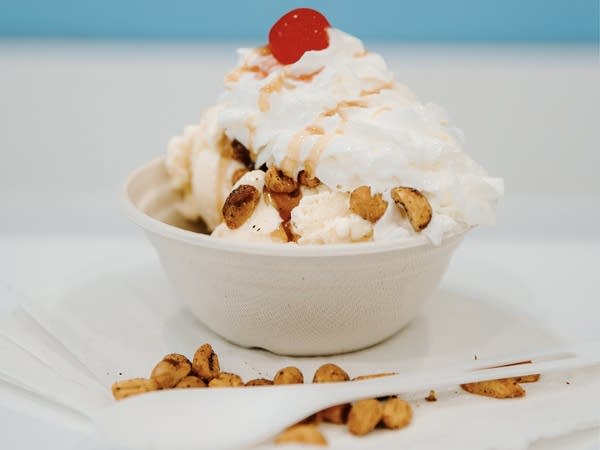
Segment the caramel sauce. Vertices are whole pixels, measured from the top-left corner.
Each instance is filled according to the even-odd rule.
[[[283,229],[287,238],[288,242],[297,242],[299,236],[294,233],[291,227],[291,222],[283,222],[282,227]]]
[[[291,222],[290,224],[292,210],[298,205],[302,197],[300,189],[298,189],[291,193],[276,193],[265,190],[264,195],[266,203],[275,207],[279,214],[282,221],[282,227],[286,235],[289,242],[296,241],[297,238],[294,234],[291,228]]]
[[[338,133],[329,133],[331,134],[322,135],[311,149],[308,157],[304,163],[305,170],[309,176],[313,177],[316,169],[316,166],[320,158],[322,152],[335,136]]]
[[[311,125],[306,128],[306,131],[311,135],[323,135],[326,133],[325,132],[324,128],[318,125]]]
[[[288,75],[288,78],[294,80],[304,82],[311,82],[315,76],[316,76],[322,72],[323,68],[321,68],[313,72],[307,74],[295,75]]]
[[[259,94],[258,105],[260,112],[265,112],[269,110],[270,106],[269,98],[272,93],[279,92],[284,86],[290,89],[294,89],[295,86],[286,84],[286,80],[285,73],[281,73],[273,81],[259,89]]]
[[[366,108],[368,104],[364,101],[360,100],[351,100],[349,101],[343,101],[338,104],[335,108],[328,110],[322,113],[323,116],[329,117],[333,116],[337,114],[345,120],[345,115],[344,110],[350,108]]]
[[[269,73],[258,66],[254,65],[252,66],[248,66],[244,65],[244,66],[238,68],[228,73],[225,77],[225,82],[237,82],[244,73],[255,73],[256,77],[261,79],[267,77]]]
[[[391,89],[394,87],[394,82],[387,82],[376,88],[369,90],[363,90],[360,92],[360,96],[362,97],[377,94],[379,94],[382,90]]]
[[[305,168],[310,176],[314,176],[316,166],[322,152],[336,134],[341,134],[347,120],[345,113],[345,109],[352,108],[364,108],[368,106],[364,100],[352,100],[350,101],[342,101],[334,108],[321,113],[317,121],[304,129],[296,133],[292,138],[288,147],[286,155],[281,164],[281,169],[286,175],[291,176],[295,171],[299,163],[302,143],[307,135],[320,135],[320,137],[310,151],[307,160],[304,162]],[[338,114],[343,121],[335,132],[327,134],[322,126],[319,125],[319,120],[324,117],[330,117]]]
[[[294,173],[300,161],[300,156],[302,145],[302,143],[307,136],[312,135],[324,135],[325,131],[320,125],[313,124],[298,132],[293,136],[288,147],[286,155],[281,165],[281,170],[288,176],[293,176]]]

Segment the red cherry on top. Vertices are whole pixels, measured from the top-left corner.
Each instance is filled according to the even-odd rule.
[[[316,10],[308,8],[298,8],[287,13],[283,16],[274,24],[269,33],[269,48],[276,59],[283,64],[292,64],[299,60],[306,51],[315,50],[321,50],[327,48],[329,44],[329,39],[326,30],[330,25],[326,17]]]

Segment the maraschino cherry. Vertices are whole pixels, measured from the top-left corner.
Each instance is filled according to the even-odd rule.
[[[308,8],[300,8],[291,11],[282,16],[273,26],[269,33],[269,47],[274,57],[282,64],[292,64],[299,60],[306,51],[315,50],[321,50],[327,48],[329,44],[329,38],[326,30],[330,25],[326,17],[316,10]]]

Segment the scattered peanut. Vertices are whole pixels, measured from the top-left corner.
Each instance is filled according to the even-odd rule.
[[[192,363],[183,355],[174,353],[166,355],[153,369],[150,379],[138,378],[115,382],[112,387],[112,395],[118,400],[131,396],[160,389],[187,388],[261,386],[304,383],[303,373],[296,367],[290,366],[279,370],[273,380],[262,378],[253,379],[244,384],[240,376],[233,373],[220,371],[219,360],[211,345],[207,343],[197,348]],[[321,421],[337,424],[347,424],[349,432],[358,436],[366,435],[378,425],[390,429],[400,429],[410,424],[413,414],[410,404],[396,396],[390,396],[385,398],[360,400],[352,405],[344,404],[332,406],[310,416],[284,431],[276,439],[276,443],[290,443],[326,445],[326,440],[317,427]],[[496,398],[506,398],[521,397],[525,395],[525,391],[519,383],[538,381],[540,374],[508,378],[460,385],[464,390],[471,393]],[[314,373],[313,383],[325,383],[349,381],[350,377],[342,368],[334,364],[328,363],[320,366]],[[359,381],[394,375],[393,371],[357,376],[351,381]],[[424,400],[431,402],[437,401],[436,393],[432,389]],[[530,361],[525,361],[517,364],[524,364]]]
[[[273,380],[273,384],[277,385],[286,384],[303,384],[304,380],[302,372],[296,367],[290,366],[291,367],[286,367],[278,371]]]
[[[176,388],[203,388],[207,386],[205,382],[200,379],[199,377],[193,376],[187,376],[181,380],[175,387]]]
[[[334,364],[328,363],[319,367],[315,373],[313,377],[313,382],[315,383],[338,382],[347,381],[350,379],[347,373],[341,368]]]
[[[272,192],[279,193],[290,193],[294,192],[297,188],[297,182],[292,178],[287,176],[280,170],[273,166],[271,166],[267,171],[265,175],[265,185],[268,190]]]
[[[191,363],[184,355],[173,353],[165,356],[153,369],[150,377],[155,380],[162,389],[174,388],[179,382],[191,372]]]
[[[486,381],[463,384],[461,386],[464,390],[470,393],[499,399],[520,397],[525,396],[525,390],[516,382],[514,378],[509,378],[507,379],[503,379]]]
[[[244,386],[242,379],[237,375],[232,373],[226,372],[221,372],[218,376],[210,380],[207,386],[211,388],[220,387],[237,387]]]
[[[407,187],[396,187],[391,190],[391,197],[399,208],[406,213],[414,231],[419,232],[426,228],[432,217],[432,209],[430,204],[426,197],[421,192],[416,189]]]
[[[310,424],[299,424],[291,427],[286,430],[278,436],[276,437],[275,441],[277,444],[292,443],[296,443],[314,445],[327,445],[327,442],[325,438],[319,430],[316,425]]]
[[[298,181],[300,184],[310,188],[314,188],[318,186],[321,182],[320,181],[317,177],[310,176],[305,170],[303,170],[299,172],[298,177]]]
[[[345,424],[348,419],[348,415],[351,408],[351,404],[345,403],[347,404],[336,405],[325,409],[317,413],[318,420],[336,424]]]
[[[352,191],[350,195],[350,210],[364,219],[374,223],[378,221],[384,214],[387,208],[388,204],[382,197],[382,193],[377,193],[371,196],[371,188],[368,186],[360,186]]]
[[[248,185],[240,185],[229,194],[223,206],[222,212],[225,223],[231,229],[236,229],[243,225],[250,217],[254,211],[260,199],[261,194],[259,192],[254,186]]]
[[[263,386],[272,385],[274,384],[272,380],[270,380],[263,378],[260,378],[256,379],[252,379],[245,383],[245,386]]]
[[[133,379],[124,380],[116,382],[112,385],[112,394],[116,400],[120,400],[130,396],[131,396],[161,389],[158,384],[154,379],[135,378]]]
[[[352,434],[360,436],[367,434],[375,428],[382,418],[383,413],[383,409],[379,401],[375,399],[364,399],[353,404],[348,417],[348,429]]]
[[[412,410],[410,406],[407,402],[396,397],[391,397],[383,403],[382,422],[385,427],[391,429],[398,429],[404,427],[409,424],[412,418]]]
[[[219,360],[211,345],[207,343],[199,347],[195,352],[192,365],[192,372],[205,382],[208,382],[219,375],[220,371]]]

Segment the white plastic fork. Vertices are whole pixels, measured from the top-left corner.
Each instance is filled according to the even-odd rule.
[[[150,393],[123,400],[101,411],[94,419],[98,431],[114,444],[135,448],[202,448],[219,449],[244,447],[262,442],[278,433],[286,427],[324,408],[361,399],[452,386],[465,383],[581,368],[600,364],[600,342],[591,342],[543,351],[476,361],[461,365],[405,372],[398,375],[345,383],[313,384],[260,387],[205,389],[178,389]],[[527,361],[532,363],[512,365]]]

